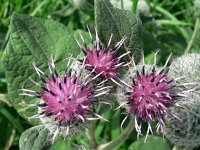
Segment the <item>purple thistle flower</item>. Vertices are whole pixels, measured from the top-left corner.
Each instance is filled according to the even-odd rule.
[[[185,93],[190,91],[176,92],[173,87],[183,86],[185,84],[179,85],[175,82],[181,78],[172,79],[168,74],[169,69],[167,66],[169,60],[171,56],[171,53],[165,64],[162,68],[156,68],[156,57],[157,53],[155,53],[154,59],[154,63],[152,66],[148,65],[145,65],[144,60],[144,55],[143,58],[143,64],[136,66],[133,57],[132,59],[134,71],[132,69],[129,65],[129,70],[132,77],[127,77],[131,75],[125,75],[124,84],[125,82],[126,88],[124,92],[123,90],[123,94],[119,94],[119,96],[122,96],[122,100],[119,98],[120,104],[118,108],[124,107],[128,110],[128,114],[122,122],[121,127],[129,115],[133,115],[135,119],[135,127],[139,137],[141,133],[141,125],[139,122],[139,118],[148,123],[148,129],[146,135],[145,142],[147,138],[150,131],[153,135],[153,132],[151,126],[151,122],[157,119],[158,121],[157,128],[157,132],[161,131],[163,134],[164,123],[163,121],[164,115],[170,115],[180,120],[177,116],[172,113],[169,109],[170,108],[177,105],[176,101],[178,97],[185,97],[186,95]],[[126,83],[132,83],[130,85]]]
[[[55,67],[54,61],[49,62],[49,70],[51,75],[49,76],[38,68],[34,62],[33,64],[34,68],[38,76],[42,81],[42,85],[30,78],[31,81],[36,85],[40,87],[39,91],[35,91],[27,89],[22,88],[21,91],[22,91],[21,95],[40,98],[39,104],[27,104],[23,103],[24,106],[34,106],[38,107],[39,114],[26,118],[30,119],[34,119],[38,118],[45,124],[53,122],[54,126],[52,127],[49,125],[48,127],[54,135],[53,138],[53,143],[55,138],[59,134],[60,129],[61,130],[60,134],[65,137],[71,133],[69,129],[76,133],[75,125],[81,130],[85,130],[84,127],[82,128],[78,125],[80,122],[85,123],[92,120],[96,120],[101,118],[105,119],[103,117],[93,112],[92,106],[97,102],[101,103],[105,103],[98,100],[98,97],[107,94],[109,91],[109,87],[102,87],[103,82],[96,85],[90,85],[91,81],[97,77],[90,78],[90,74],[84,78],[81,77],[82,71],[81,68],[78,74],[74,68],[70,68],[70,59],[66,68],[64,75],[62,76],[59,75]],[[75,66],[79,66],[77,60]],[[91,115],[97,116],[94,119]],[[46,120],[43,118],[47,118]]]
[[[80,33],[81,38],[84,44],[84,47],[81,47],[81,46],[77,39],[75,38],[79,46],[83,52],[85,56],[84,59],[80,60],[82,62],[84,61],[86,69],[96,75],[98,75],[103,79],[109,79],[118,84],[119,85],[121,84],[116,81],[119,81],[117,77],[117,75],[119,68],[128,65],[124,62],[120,62],[121,58],[131,53],[129,51],[125,53],[119,57],[118,58],[116,54],[117,52],[123,44],[126,38],[127,37],[123,37],[112,49],[110,46],[112,39],[112,33],[109,39],[107,47],[105,47],[101,44],[96,30],[96,40],[95,44],[91,33],[88,27],[88,30],[90,37],[92,45],[92,48],[89,48],[86,43],[83,37],[82,33]]]

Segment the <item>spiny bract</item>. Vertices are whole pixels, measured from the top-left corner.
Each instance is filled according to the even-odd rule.
[[[83,52],[85,56],[84,58],[80,60],[83,63],[85,63],[85,68],[90,72],[93,74],[98,75],[100,78],[105,79],[109,79],[116,83],[118,83],[117,82],[119,78],[117,78],[117,74],[120,67],[128,65],[124,62],[120,62],[121,58],[129,54],[131,52],[129,51],[125,53],[119,57],[118,58],[116,54],[124,42],[126,38],[127,37],[123,37],[112,49],[110,46],[112,38],[113,35],[111,34],[107,47],[105,47],[101,44],[96,30],[96,40],[95,44],[90,31],[88,27],[88,31],[91,39],[92,44],[92,48],[89,48],[86,43],[84,38],[83,37],[82,33],[80,33],[80,35],[84,44],[84,47],[81,47],[80,43],[76,40],[79,46]]]
[[[90,120],[95,120],[103,117],[93,112],[93,107],[92,107],[94,103],[98,102],[98,97],[105,94],[109,92],[109,87],[101,87],[103,82],[96,85],[92,85],[90,84],[92,80],[96,79],[96,77],[90,78],[90,75],[81,78],[82,70],[81,68],[78,73],[75,68],[70,67],[70,59],[66,68],[64,75],[62,76],[59,75],[56,69],[53,59],[49,63],[49,67],[50,75],[48,75],[37,67],[35,63],[33,63],[34,68],[38,76],[43,83],[41,85],[32,79],[29,79],[40,88],[36,91],[23,88],[21,89],[22,93],[19,95],[23,95],[32,97],[36,97],[40,98],[39,104],[22,104],[25,106],[33,106],[38,107],[39,114],[32,116],[27,119],[41,118],[40,119],[54,135],[53,142],[55,138],[59,133],[65,137],[71,133],[76,133],[80,130],[84,130]],[[75,62],[77,67],[79,65],[77,61]],[[91,115],[97,116],[95,118],[91,117]]]
[[[140,119],[148,123],[148,127],[145,140],[146,141],[149,132],[153,133],[151,126],[151,122],[156,119],[158,120],[157,129],[158,133],[160,129],[163,133],[164,124],[163,119],[164,115],[170,115],[175,117],[179,119],[168,109],[176,105],[176,101],[177,97],[183,97],[187,91],[177,92],[172,89],[177,86],[176,81],[181,78],[173,78],[168,75],[169,68],[167,66],[169,60],[171,56],[171,53],[164,66],[159,69],[156,65],[156,57],[157,53],[155,53],[154,60],[154,65],[146,65],[144,62],[144,55],[143,58],[143,65],[136,65],[133,57],[132,60],[133,64],[129,66],[129,73],[126,74],[123,80],[126,87],[125,89],[119,88],[119,97],[118,99],[120,104],[118,108],[122,107],[126,108],[128,112],[125,118],[122,123],[123,124],[127,117],[130,115],[134,116],[135,120],[135,128],[138,133],[138,137],[141,133],[141,124]]]

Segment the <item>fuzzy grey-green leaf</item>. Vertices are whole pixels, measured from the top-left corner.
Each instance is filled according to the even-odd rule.
[[[124,48],[133,53],[137,61],[141,57],[138,55],[140,55],[142,51],[142,39],[141,35],[142,29],[142,25],[140,19],[133,15],[133,13],[129,11],[125,10],[121,10],[117,8],[114,8],[109,1],[110,0],[96,0],[95,3],[95,18],[96,24],[100,39],[105,45],[108,43],[111,33],[113,34],[113,38],[112,43],[114,44],[122,39],[122,37],[126,36],[127,38],[125,42],[125,46]]]
[[[73,37],[74,34],[73,31],[69,30],[63,25],[54,21],[37,18],[24,15],[14,15],[12,18],[10,27],[11,31],[10,38],[5,50],[4,55],[3,62],[6,74],[7,81],[8,85],[8,95],[10,100],[19,113],[23,116],[29,116],[35,114],[36,110],[35,108],[25,108],[20,104],[23,100],[27,103],[35,103],[38,99],[34,99],[20,96],[20,91],[19,91],[22,87],[34,90],[39,90],[34,85],[28,78],[30,77],[37,81],[39,81],[36,77],[36,72],[34,71],[32,63],[35,62],[40,69],[44,71],[48,70],[48,66],[47,62],[53,57],[54,59],[58,70],[64,69],[67,63],[63,60],[70,55],[74,55],[75,56],[80,53],[79,48],[75,41]]]
[[[48,129],[47,130],[44,126],[40,125],[41,126],[37,126],[30,128],[23,132],[23,133],[20,138],[19,145],[20,150],[46,150],[50,149],[51,145],[51,138],[52,138]]]

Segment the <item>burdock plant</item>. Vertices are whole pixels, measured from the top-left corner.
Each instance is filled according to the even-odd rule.
[[[188,54],[171,61],[170,56],[166,59],[166,63],[157,65],[156,56],[158,52],[154,53],[154,64],[146,64],[144,55],[140,58],[143,49],[142,45],[141,30],[142,29],[140,20],[129,11],[121,10],[113,7],[108,0],[95,0],[95,25],[93,28],[97,30],[93,35],[88,28],[88,33],[82,30],[78,32],[57,22],[23,15],[14,15],[11,20],[10,37],[4,55],[3,62],[5,69],[8,86],[8,97],[13,105],[17,112],[34,126],[24,132],[20,139],[20,150],[35,149],[50,149],[57,139],[65,139],[66,143],[71,141],[76,144],[84,144],[84,147],[91,149],[106,150],[110,150],[120,146],[126,140],[131,137],[128,141],[138,146],[134,139],[144,137],[142,144],[148,144],[148,134],[162,133],[172,144],[183,147],[196,147],[200,145],[198,141],[199,131],[199,69],[200,59],[199,54]],[[125,111],[125,118],[120,121],[121,115],[114,115],[111,122],[103,122],[97,120],[102,119],[110,121],[109,117],[102,118],[101,113],[109,110],[113,113],[110,107],[102,107],[101,103],[108,104],[112,101],[115,106],[114,108]],[[81,140],[86,138],[85,134],[79,135],[89,128],[92,129],[87,132],[88,140]],[[111,136],[106,136],[111,127],[113,131]],[[107,137],[104,139],[100,138],[96,141],[96,136]],[[111,88],[116,93],[109,93]],[[90,39],[91,44],[87,43]],[[160,138],[162,142],[165,139]],[[170,147],[166,144],[167,149]],[[76,35],[80,33],[80,37]]]

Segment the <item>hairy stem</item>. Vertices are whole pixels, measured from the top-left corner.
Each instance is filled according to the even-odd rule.
[[[199,18],[197,18],[195,24],[195,25],[192,36],[185,50],[185,54],[189,53],[195,38],[197,33],[199,29]]]
[[[98,150],[110,150],[117,146],[118,146],[124,143],[129,136],[130,134],[133,130],[135,126],[134,121],[134,119],[133,116],[129,122],[128,126],[123,130],[120,136],[113,140],[108,143],[100,145],[97,149]]]
[[[86,134],[87,134],[88,139],[92,149],[96,149],[98,145],[97,144],[95,139],[94,134],[95,125],[92,126],[88,129]]]

